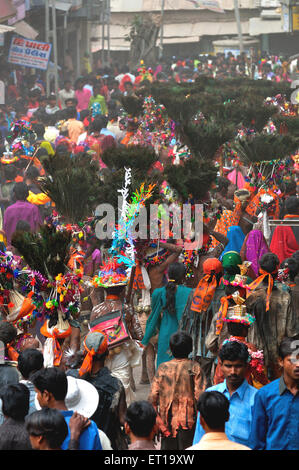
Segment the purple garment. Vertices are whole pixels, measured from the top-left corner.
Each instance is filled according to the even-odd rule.
[[[86,275],[93,276],[95,271],[99,270],[102,263],[102,259],[101,252],[100,250],[96,248],[93,252],[90,258],[86,262],[84,266],[84,274]]]
[[[5,210],[3,228],[5,232],[7,239],[8,244],[10,244],[12,236],[16,229],[17,224],[19,220],[23,220],[29,223],[32,232],[39,230],[39,226],[43,224],[43,220],[40,214],[39,208],[37,206],[30,203],[26,201],[17,201],[16,203],[10,206]]]
[[[262,232],[258,230],[252,230],[248,235],[246,243],[246,260],[253,262],[251,266],[257,277],[259,274],[259,260],[264,254],[269,252],[269,249],[265,240]]]

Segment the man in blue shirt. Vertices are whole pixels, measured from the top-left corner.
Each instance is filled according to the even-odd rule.
[[[229,341],[223,345],[219,352],[219,359],[222,371],[225,379],[224,382],[209,388],[205,391],[217,391],[223,393],[230,402],[229,413],[230,416],[225,425],[225,432],[229,440],[236,442],[243,445],[248,446],[248,441],[250,436],[251,420],[252,419],[251,410],[257,390],[253,387],[249,385],[245,378],[248,366],[248,362],[250,358],[247,346],[237,341]],[[193,441],[193,445],[197,444],[206,433],[200,424],[200,414],[198,413],[195,433]]]
[[[68,450],[70,439],[70,431],[69,422],[74,412],[68,410],[65,404],[65,399],[67,394],[68,384],[67,377],[65,372],[55,367],[42,369],[32,375],[31,380],[35,387],[37,395],[37,400],[42,408],[50,408],[59,410],[63,415],[68,426],[68,435],[62,445],[62,450]],[[90,425],[80,434],[78,450],[102,450],[98,429],[96,423],[90,419]]]
[[[279,363],[283,370],[282,376],[259,390],[256,395],[252,412],[253,416],[252,421],[252,426],[249,446],[255,450],[299,450],[299,341],[292,338],[285,338],[281,343],[279,349]]]

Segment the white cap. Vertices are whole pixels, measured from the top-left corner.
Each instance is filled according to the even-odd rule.
[[[91,384],[85,380],[81,379],[77,379],[71,376],[67,376],[68,384],[68,388],[67,395],[65,400],[65,404],[68,410],[75,411],[87,418],[91,417],[97,409],[99,401],[99,395],[97,389]],[[35,401],[35,405],[37,410],[41,409],[36,394]]]

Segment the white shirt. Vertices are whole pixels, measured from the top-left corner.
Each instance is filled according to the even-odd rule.
[[[66,100],[69,99],[75,98],[75,91],[71,89],[71,90],[68,91],[64,89],[61,89],[58,94],[62,109],[64,109],[66,108],[65,103]]]

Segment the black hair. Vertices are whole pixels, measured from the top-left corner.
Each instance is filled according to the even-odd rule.
[[[65,105],[67,102],[71,102],[74,104],[72,105],[76,107],[78,103],[78,101],[75,97],[73,98],[66,98],[65,101]]]
[[[225,426],[225,424],[229,419],[229,407],[230,403],[223,393],[216,391],[205,391],[200,397],[197,405],[197,409],[204,420],[210,429],[214,430],[221,429]]]
[[[8,164],[10,165],[5,165],[4,172],[5,178],[8,180],[14,180],[16,177],[18,173],[18,170],[16,166],[12,164]]]
[[[240,274],[240,268],[236,265],[230,265],[232,266],[227,266],[224,268],[223,269],[225,275],[233,276],[234,275]]]
[[[289,278],[293,283],[299,271],[299,259],[297,259],[294,257],[291,258],[288,258],[283,261],[280,266],[282,268],[288,268],[289,270]]]
[[[109,120],[108,117],[107,117],[104,115],[101,116],[103,127],[104,128],[106,128],[108,124]]]
[[[26,201],[29,195],[29,191],[28,187],[25,183],[21,182],[20,183],[16,183],[13,189],[13,193],[16,200]]]
[[[223,177],[219,177],[218,179],[218,183],[217,190],[220,191],[223,189],[228,189],[228,188],[230,184],[229,180],[228,179]]]
[[[183,331],[178,331],[171,336],[169,342],[170,349],[174,357],[179,359],[188,358],[189,355],[192,351],[193,343],[192,338],[190,335]]]
[[[39,160],[43,159],[44,157],[48,157],[49,155],[47,151],[44,147],[40,147],[37,151],[36,156]]]
[[[279,346],[278,353],[279,358],[283,359],[294,354],[297,355],[295,354],[296,350],[296,347],[298,343],[294,338],[286,337],[284,338],[283,338]]]
[[[45,113],[43,117],[43,123],[46,127],[55,125],[56,122],[55,115],[51,114]]]
[[[42,352],[36,349],[27,349],[19,353],[18,360],[18,369],[24,379],[29,380],[30,375],[43,368],[44,362],[44,358]]]
[[[0,397],[2,401],[2,411],[4,416],[11,418],[17,421],[23,421],[25,417],[29,411],[29,403],[30,393],[28,387],[21,383],[13,384],[5,385],[1,388]]]
[[[106,289],[107,295],[120,295],[123,291],[125,287],[124,285],[120,285],[120,286],[107,287]]]
[[[84,81],[83,77],[80,77],[76,80],[75,85],[75,89],[77,89],[80,84],[81,86],[81,83],[84,87]]]
[[[97,82],[94,84],[93,90],[94,94],[95,97],[96,95],[95,91],[98,90],[100,92],[102,87],[101,83]]]
[[[0,321],[0,341],[6,345],[12,342],[17,336],[17,329],[10,323],[6,321]]]
[[[227,325],[228,333],[233,336],[237,336],[242,337],[244,336],[244,333],[246,333],[245,337],[246,337],[248,333],[249,325],[243,324],[242,323],[228,322]]]
[[[31,375],[31,380],[35,387],[41,392],[47,391],[52,394],[56,401],[64,401],[67,394],[68,383],[66,375],[64,371],[55,367],[50,368],[40,369],[40,370]]]
[[[43,436],[46,441],[51,449],[59,449],[62,445],[68,434],[68,426],[61,412],[55,409],[44,408],[44,409],[34,412],[27,416],[25,421],[26,425],[26,429],[29,435],[36,436]]]
[[[101,118],[101,116],[97,116],[92,122],[90,125],[90,128],[91,132],[100,132],[103,128],[103,122]]]
[[[259,261],[260,267],[265,271],[270,274],[272,273],[272,274],[276,275],[275,272],[280,264],[278,256],[275,254],[270,252],[263,255],[261,259]]]
[[[296,196],[290,196],[290,197],[286,199],[285,203],[286,213],[289,214],[294,214],[299,215],[299,198]]]
[[[226,360],[231,361],[235,361],[239,360],[245,363],[247,363],[249,358],[249,352],[247,347],[245,344],[235,341],[228,341],[228,342],[224,344],[221,348],[219,352],[219,357],[221,361],[222,362]]]
[[[61,156],[67,155],[71,153],[69,150],[67,143],[63,143],[63,142],[59,144],[58,144],[56,148],[56,155],[58,156],[63,155]],[[62,133],[61,134],[62,136]]]
[[[86,109],[87,110],[82,110],[80,113],[80,121],[84,121],[84,119],[88,117],[90,114],[90,110]]]
[[[76,107],[69,107],[65,110],[67,119],[77,118],[77,112]]]
[[[178,262],[170,264],[168,269],[168,273],[169,281],[166,287],[166,304],[165,308],[167,309],[170,314],[175,314],[175,295],[178,284],[182,283],[185,275],[185,268],[184,264]]]
[[[26,159],[22,158],[22,153],[21,151],[17,151],[16,155],[19,157],[21,157],[17,162],[16,160],[15,164],[18,169],[18,171],[22,171],[22,176],[23,174],[23,170],[27,167],[28,163],[28,161]]]
[[[16,227],[15,232],[20,232],[18,231],[25,232],[31,232],[31,228],[29,222],[28,222],[24,220],[20,219],[21,220],[18,220]]]
[[[297,186],[296,181],[292,180],[290,181],[285,183],[284,186],[284,190],[285,194],[292,194],[296,193]]]
[[[131,404],[128,408],[125,416],[125,420],[126,421],[135,437],[148,437],[152,431],[156,421],[157,414],[152,404],[147,401],[136,401]]]
[[[33,123],[32,126],[33,131],[36,133],[38,138],[43,138],[43,137],[45,133],[45,128],[43,124],[41,123]]]
[[[29,178],[30,179],[37,179],[40,175],[39,171],[36,167],[31,165],[26,172],[25,177]]]

